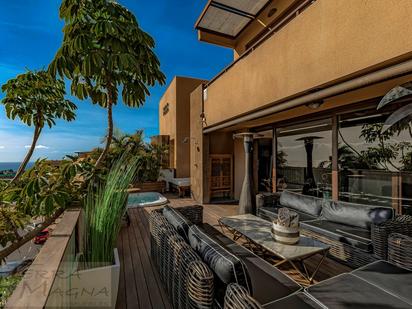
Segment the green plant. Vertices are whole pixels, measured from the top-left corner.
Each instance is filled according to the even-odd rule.
[[[33,238],[37,233],[50,224],[68,207],[76,203],[81,203],[87,193],[88,185],[92,180],[96,183],[104,181],[100,176],[95,174],[94,166],[87,161],[76,161],[69,158],[63,161],[57,166],[45,160],[37,160],[33,167],[24,173],[18,181],[9,186],[0,193],[1,202],[0,207],[0,242],[4,247],[6,243],[11,242],[9,245],[0,251],[0,260],[6,257],[12,252]],[[21,237],[17,234],[17,229],[22,229],[27,222],[28,224],[29,218],[44,216],[45,219],[42,225]]]
[[[113,260],[113,250],[116,244],[117,239],[121,224],[121,220],[126,211],[128,194],[127,189],[135,176],[136,171],[139,167],[138,158],[130,156],[126,153],[114,164],[107,176],[107,180],[104,185],[98,184],[96,191],[90,189],[85,202],[85,245],[84,259],[87,268],[91,268],[102,265],[102,263],[112,264]]]
[[[110,148],[113,135],[113,105],[117,104],[120,90],[123,103],[131,107],[139,107],[144,103],[146,96],[150,94],[147,87],[165,83],[165,77],[161,71],[159,61],[153,51],[155,44],[154,40],[140,28],[134,15],[124,7],[115,1],[99,0],[63,0],[60,10],[60,16],[65,22],[63,43],[49,67],[49,71],[54,75],[58,74],[71,80],[71,93],[81,99],[91,98],[92,102],[107,109],[108,125],[108,131],[105,147],[96,162],[96,168],[101,165]]]
[[[163,145],[150,144],[145,146],[144,151],[140,152],[137,156],[141,165],[141,167],[137,174],[137,181],[141,183],[144,182],[154,182],[158,181],[162,164],[162,158],[168,151],[167,147]]]
[[[21,281],[22,277],[21,275],[16,275],[12,276],[9,276],[4,278],[0,277],[0,308],[5,308],[5,307],[7,300],[11,295],[17,286],[20,281]]]
[[[2,91],[6,94],[1,102],[5,107],[7,117],[13,119],[18,118],[24,123],[29,126],[34,126],[34,133],[32,143],[12,182],[17,181],[23,173],[35,149],[38,139],[46,123],[50,128],[55,125],[55,119],[62,119],[70,121],[75,119],[75,111],[77,108],[75,104],[65,99],[65,83],[61,80],[57,80],[44,71],[32,72],[31,71],[19,75],[2,86]]]

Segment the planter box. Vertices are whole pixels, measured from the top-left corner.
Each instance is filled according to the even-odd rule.
[[[134,188],[136,188],[140,189],[140,192],[156,192],[163,193],[165,192],[166,184],[164,181],[158,181],[156,182],[150,182],[138,183],[134,185]]]
[[[70,272],[70,266],[67,266],[65,270],[61,272],[61,275],[57,275],[53,288],[48,300],[48,305],[55,305],[59,307],[76,308],[115,308],[116,304],[119,284],[120,272],[120,263],[117,249],[114,249],[114,265],[99,267],[74,272]],[[76,263],[67,263],[73,265],[77,267]]]

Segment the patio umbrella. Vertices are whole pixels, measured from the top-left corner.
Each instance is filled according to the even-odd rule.
[[[305,184],[310,184],[311,188],[316,187],[316,182],[314,178],[313,171],[313,154],[314,140],[321,139],[324,137],[314,136],[307,136],[300,138],[296,139],[296,141],[304,141],[305,150],[306,152],[307,161],[307,165],[305,179]]]
[[[242,187],[239,203],[239,214],[244,214],[249,213],[256,214],[256,209],[255,198],[253,180],[253,143],[254,137],[258,137],[259,135],[252,133],[247,132],[247,133],[234,134],[234,138],[243,138],[244,143],[245,159],[245,175]]]

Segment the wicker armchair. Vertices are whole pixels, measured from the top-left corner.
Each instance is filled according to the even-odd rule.
[[[412,237],[412,216],[406,215],[397,215],[394,219],[390,220],[378,225],[372,225],[371,230],[371,234],[374,251],[374,255],[381,259],[386,260],[388,257],[388,241],[389,237],[392,233],[396,233]]]
[[[264,309],[256,300],[251,297],[245,288],[238,284],[232,283],[227,286],[224,302],[224,309]]]
[[[412,237],[404,235],[398,233],[394,233],[389,236],[388,245],[388,261],[396,265],[407,269],[412,270]]]

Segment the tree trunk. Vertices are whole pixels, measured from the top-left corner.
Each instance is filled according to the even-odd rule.
[[[10,183],[11,184],[17,181],[21,176],[24,173],[25,169],[33,154],[39,137],[43,128],[36,126],[35,129],[33,138],[32,143],[29,150],[19,168],[16,174]]]
[[[107,110],[108,122],[108,131],[106,141],[106,145],[103,151],[100,156],[96,162],[95,167],[96,168],[100,167],[106,156],[109,151],[113,137],[113,119],[112,110],[113,104],[111,98],[112,97],[109,92],[109,98]]]
[[[12,244],[0,251],[0,261],[4,260],[9,255],[22,246],[26,243],[33,239],[36,235],[51,224],[62,214],[64,210],[62,209],[58,209],[52,217],[46,218],[46,220],[38,227],[32,231],[31,231],[25,235],[17,241],[13,242]]]

